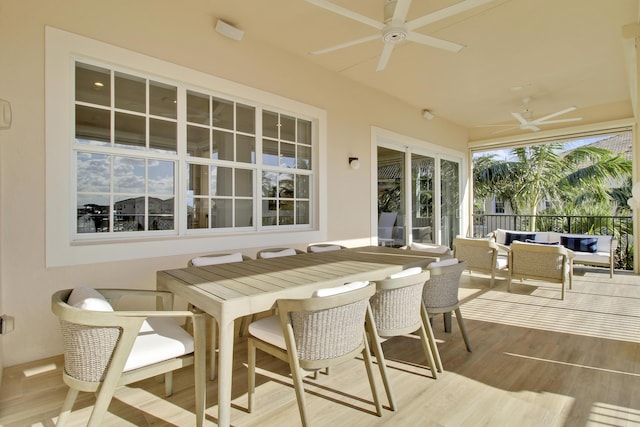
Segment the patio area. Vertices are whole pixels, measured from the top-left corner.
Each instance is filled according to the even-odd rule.
[[[445,370],[437,380],[433,380],[425,367],[420,340],[413,336],[390,339],[383,345],[391,367],[390,374],[399,409],[396,413],[385,409],[381,418],[374,415],[369,388],[361,361],[347,362],[315,380],[308,378],[305,382],[308,412],[315,425],[386,426],[496,426],[513,425],[536,426],[640,426],[640,316],[637,309],[640,298],[639,276],[617,271],[612,280],[605,269],[576,267],[573,287],[562,302],[559,285],[533,282],[513,283],[511,294],[506,291],[506,279],[499,278],[491,290],[487,276],[464,273],[461,286],[462,311],[474,353],[467,352],[455,321],[452,333],[444,333],[442,317],[435,318],[434,328]],[[0,426],[53,426],[67,389],[61,379],[62,357],[55,357],[5,369],[0,399]],[[259,352],[258,369],[255,412],[246,413],[246,339],[238,338],[234,360],[232,426],[278,426],[299,424],[299,415],[287,365]],[[104,426],[191,426],[194,414],[191,367],[176,373],[173,397],[164,398],[162,384],[154,379],[119,389],[104,420]],[[85,393],[80,396],[68,425],[84,425],[94,398]],[[209,380],[207,394],[207,422],[214,426],[217,413],[217,383]],[[377,374],[383,406],[387,407],[380,379]]]

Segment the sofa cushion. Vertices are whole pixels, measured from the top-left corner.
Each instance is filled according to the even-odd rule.
[[[596,253],[598,250],[598,237],[577,237],[561,236],[561,244],[567,248],[574,251],[581,252]]]
[[[526,239],[525,241],[526,243],[530,243],[546,245],[558,245],[561,243],[559,242],[552,242],[537,240]],[[536,238],[538,237],[537,235]]]
[[[535,240],[537,234],[533,233],[513,232],[506,232],[505,240],[504,244],[508,246],[514,241],[521,241],[523,242],[527,240],[527,239],[531,240]]]

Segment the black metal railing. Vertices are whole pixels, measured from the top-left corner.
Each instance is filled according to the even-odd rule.
[[[590,216],[568,215],[521,215],[499,214],[474,214],[473,219],[473,237],[484,237],[498,228],[507,230],[522,231],[552,231],[562,233],[589,234],[598,235],[613,235],[618,241],[615,257],[615,269],[633,270],[633,222],[631,216]]]

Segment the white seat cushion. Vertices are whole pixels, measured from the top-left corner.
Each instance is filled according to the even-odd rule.
[[[206,256],[194,258],[191,261],[192,265],[197,267],[211,265],[228,263],[235,262],[239,262],[243,261],[242,253],[233,253],[233,254],[217,256]]]
[[[435,253],[444,254],[450,251],[449,247],[442,245],[437,245],[417,243],[411,243],[410,248],[411,250],[425,251]]]
[[[112,307],[102,294],[92,288],[84,286],[80,286],[73,289],[66,303],[74,307],[86,310],[110,312],[114,311]]]
[[[167,317],[153,317],[144,322],[123,370],[127,371],[194,352],[194,342],[192,336],[188,334],[185,330],[178,325],[174,318]]]
[[[279,316],[271,316],[250,323],[248,330],[249,334],[263,341],[280,348],[286,349],[286,343],[283,334],[281,323]]]
[[[328,288],[319,289],[314,292],[312,296],[315,297],[324,297],[336,295],[353,290],[359,289],[365,287],[370,283],[367,281],[359,281],[357,282],[352,282],[339,286]]]
[[[428,268],[436,268],[449,266],[458,264],[458,262],[459,262],[457,258],[451,258],[449,259],[443,260],[441,261],[428,264]]]
[[[328,245],[326,246],[310,246],[309,249],[312,252],[322,252],[338,250],[342,249],[341,246],[337,245]]]
[[[423,271],[422,268],[418,267],[412,267],[393,274],[388,277],[390,279],[394,279],[406,277],[419,274]]]
[[[262,258],[272,258],[285,256],[289,256],[296,255],[296,251],[292,248],[287,248],[289,249],[284,249],[280,251],[268,252],[262,252],[261,255]]]

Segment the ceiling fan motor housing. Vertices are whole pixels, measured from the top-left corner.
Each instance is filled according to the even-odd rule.
[[[407,33],[405,29],[401,27],[388,27],[383,30],[382,38],[385,43],[392,43],[394,44],[399,43],[405,40],[407,36]]]

